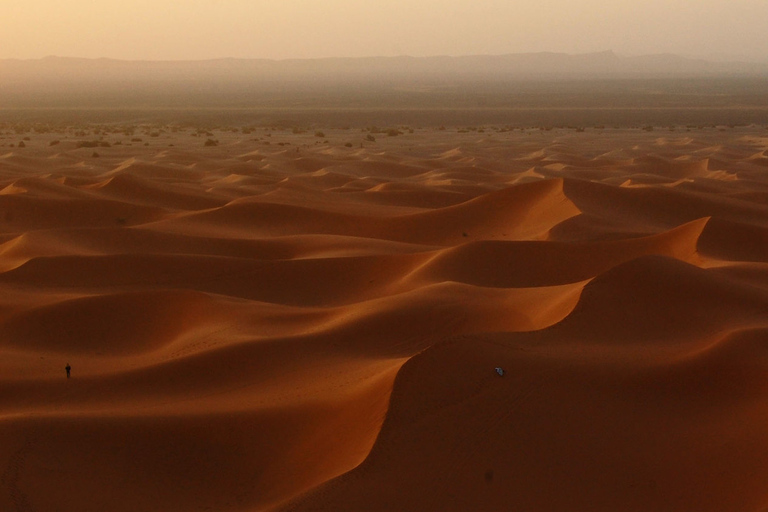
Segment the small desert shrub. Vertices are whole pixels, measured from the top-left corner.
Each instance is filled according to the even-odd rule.
[[[351,142],[347,142],[344,146],[350,148],[354,146],[353,145]]]
[[[386,132],[387,136],[393,137],[394,136],[398,136],[403,134],[402,132],[398,130],[393,128],[394,129],[388,129]]]
[[[97,158],[100,157],[99,153],[97,152],[93,152],[92,156],[93,158]]]
[[[375,142],[376,140],[376,139],[373,135],[369,134],[366,136],[366,140],[371,142]]]
[[[20,141],[18,145],[19,148],[25,148],[26,146],[27,145],[23,142],[25,141]]]
[[[325,136],[324,132],[320,131],[316,131],[314,135],[316,137],[320,138],[324,138]]]
[[[132,137],[131,142],[142,142],[142,139],[140,138],[133,138]]]
[[[210,138],[205,141],[204,146],[216,146],[219,144],[218,140],[210,139]]]
[[[644,126],[642,129],[647,132],[651,132],[654,131],[654,127],[649,125],[648,126]]]
[[[58,140],[54,140],[49,143],[49,146],[54,146],[59,144],[61,142]]]

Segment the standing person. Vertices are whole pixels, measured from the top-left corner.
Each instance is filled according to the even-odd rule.
[[[68,378],[70,378],[71,367],[69,363],[68,362],[65,368],[67,377]]]

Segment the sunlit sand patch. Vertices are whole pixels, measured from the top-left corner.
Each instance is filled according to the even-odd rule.
[[[31,135],[30,145],[0,156],[0,437],[0,467],[11,468],[1,480],[26,496],[29,510],[57,510],[74,501],[83,512],[100,512],[119,502],[125,510],[226,510],[237,512],[481,509],[507,510],[511,504],[533,510],[665,510],[707,512],[760,509],[768,476],[768,380],[763,347],[768,323],[768,211],[764,205],[766,137],[756,131],[693,130],[683,136],[606,128],[567,133],[557,129],[495,132],[483,134],[425,128],[371,141],[355,130],[324,129],[323,139],[286,129],[255,130],[252,136],[209,127],[219,146],[207,147],[203,138],[170,131],[128,147],[127,136],[107,131],[97,159],[71,141],[47,145],[57,134]],[[25,509],[1,491],[0,509]]]

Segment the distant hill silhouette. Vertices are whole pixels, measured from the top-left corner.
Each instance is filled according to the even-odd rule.
[[[3,87],[54,81],[61,83],[134,83],[149,81],[160,83],[183,81],[205,82],[216,81],[272,81],[309,79],[327,81],[347,80],[406,81],[430,79],[457,80],[507,80],[566,79],[645,78],[679,76],[768,75],[768,64],[737,62],[714,62],[686,58],[669,54],[623,57],[608,51],[588,54],[536,53],[485,56],[469,56],[338,58],[299,60],[229,59],[194,61],[136,61],[50,57],[34,60],[0,60]]]
[[[33,119],[44,109],[68,109],[79,113],[66,119],[136,119],[135,111],[143,109],[142,118],[154,118],[162,110],[204,111],[237,110],[256,110],[260,119],[324,120],[328,117],[319,113],[333,111],[334,118],[346,124],[418,120],[431,124],[499,122],[509,119],[546,124],[582,124],[588,119],[595,124],[680,123],[763,123],[768,121],[768,63],[714,62],[666,54],[627,57],[608,52],[585,54],[540,53],[485,56],[387,57],[296,60],[225,59],[194,61],[135,61],[54,57],[32,60],[0,60],[0,107],[5,119]],[[408,117],[401,112],[442,112],[439,116]],[[105,115],[105,111],[131,110],[131,115]],[[667,113],[649,116],[649,109],[670,109]],[[98,116],[84,113],[87,109],[99,110]],[[577,109],[591,109],[588,118]],[[537,110],[528,117],[521,110]],[[516,111],[513,117],[503,111]]]

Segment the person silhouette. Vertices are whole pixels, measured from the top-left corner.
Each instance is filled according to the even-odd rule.
[[[68,362],[65,368],[67,377],[68,378],[70,378],[71,367],[69,363]]]

